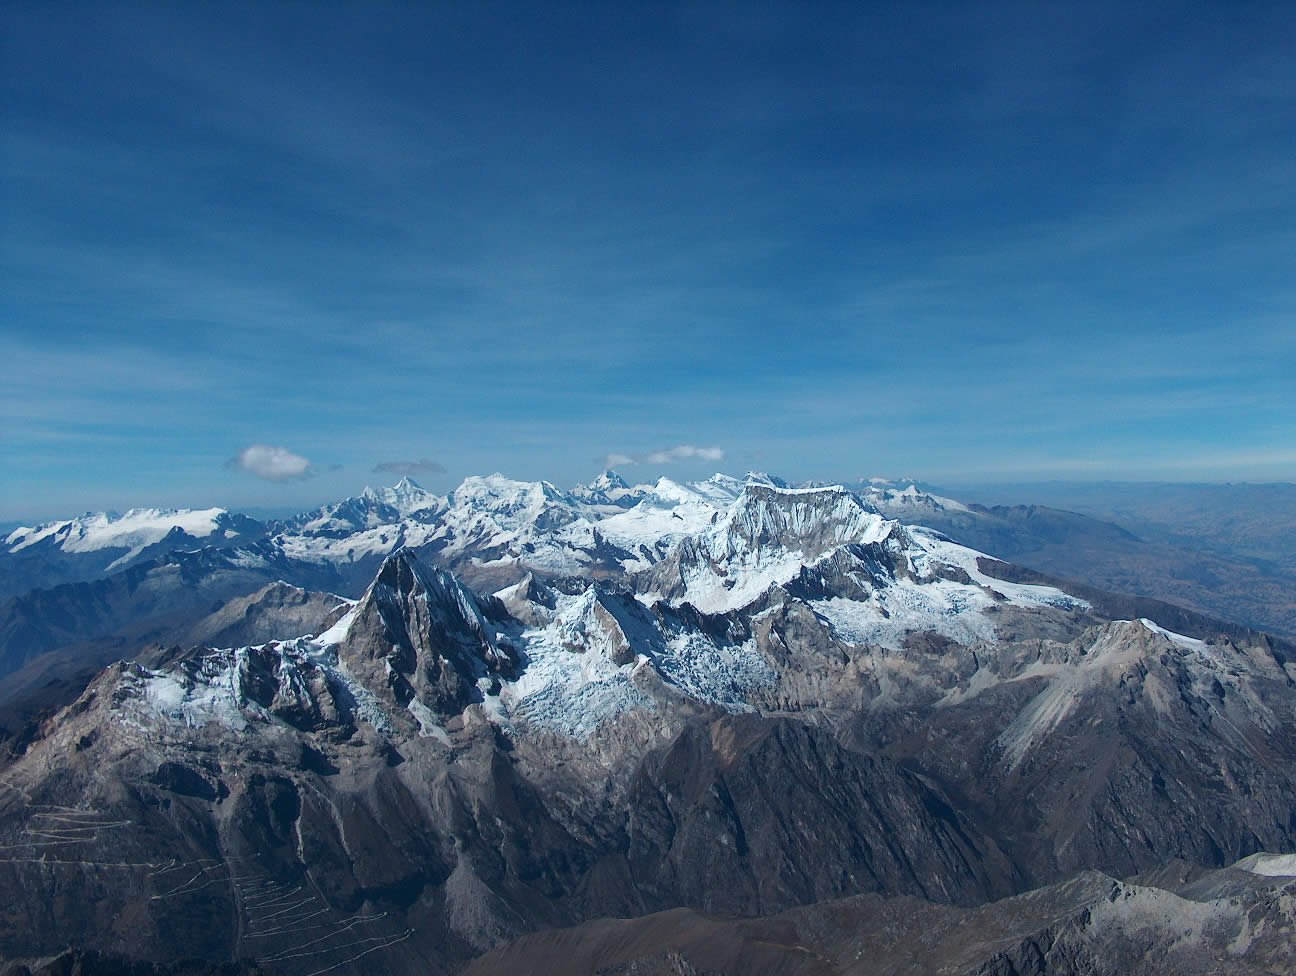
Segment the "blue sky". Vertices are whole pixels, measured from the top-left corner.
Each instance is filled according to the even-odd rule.
[[[1296,5],[1271,3],[517,4],[54,4],[3,3],[2,124],[0,518],[33,518],[130,505],[303,505],[351,493],[415,461],[418,480],[443,490],[471,472],[588,481],[609,454],[635,460],[622,473],[635,480],[762,468],[800,479],[904,474],[965,482],[1042,478],[1296,481]],[[232,463],[252,445],[284,449],[278,465]]]

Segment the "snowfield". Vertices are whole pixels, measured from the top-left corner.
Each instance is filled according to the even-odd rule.
[[[71,520],[51,522],[32,528],[23,527],[14,530],[4,539],[10,553],[16,553],[51,538],[63,552],[88,552],[109,548],[125,548],[136,554],[144,548],[158,542],[176,528],[198,538],[210,536],[218,529],[221,516],[227,514],[223,508],[201,510],[131,509],[121,516],[110,513],[90,513]]]

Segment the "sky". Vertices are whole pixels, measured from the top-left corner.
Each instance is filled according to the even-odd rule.
[[[0,3],[0,357],[0,519],[24,519],[139,506],[305,507],[409,474],[436,491],[489,471],[569,485],[591,480],[611,458],[630,481],[760,469],[803,480],[903,475],[964,483],[1045,479],[1296,481],[1296,4],[1232,3],[490,3],[218,4]]]

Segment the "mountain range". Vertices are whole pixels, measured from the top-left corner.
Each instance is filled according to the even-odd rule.
[[[442,498],[409,481],[265,525],[220,512],[93,517],[12,532],[9,555],[27,561],[41,551],[54,586],[10,597],[3,616],[10,728],[0,787],[0,955],[28,968],[151,965],[155,971],[370,972],[836,972],[1069,973],[1290,971],[1296,831],[1296,646],[1282,638],[1144,597],[1117,595],[1008,562],[931,523],[1005,519],[915,488],[790,485],[767,475],[631,486],[610,473],[575,492],[497,477],[471,478]]]

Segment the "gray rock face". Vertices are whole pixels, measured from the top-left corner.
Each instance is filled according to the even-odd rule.
[[[984,892],[1011,889],[991,843],[971,830],[931,788],[885,761],[850,756],[825,733],[794,722],[740,716],[689,727],[664,750],[651,750],[615,776],[612,795],[600,799],[598,785],[549,767],[545,784],[485,725],[453,729],[449,747],[434,737],[387,739],[348,712],[326,669],[283,663],[276,670],[259,654],[232,661],[191,661],[190,678],[205,667],[244,695],[238,714],[247,725],[152,725],[152,710],[174,704],[179,671],[160,677],[131,666],[108,672],[8,776],[0,805],[6,848],[27,855],[0,863],[0,882],[8,891],[36,885],[43,897],[22,899],[0,928],[5,953],[32,956],[61,941],[173,963],[183,954],[211,959],[254,958],[284,971],[306,973],[346,945],[356,926],[381,949],[386,972],[450,972],[474,954],[531,929],[612,911],[643,912],[681,903],[738,910],[777,909],[853,889]],[[304,941],[296,924],[309,918],[322,942],[299,966],[290,951]],[[96,913],[82,891],[112,893],[119,923]],[[771,793],[765,783],[800,781],[802,790]],[[36,771],[49,762],[60,770],[54,777]],[[323,679],[308,697],[312,674]]]
[[[664,751],[650,756],[634,777],[625,803],[629,814],[627,859],[636,888],[648,903],[688,905],[710,913],[754,915],[863,890],[912,893],[972,903],[1012,888],[1013,871],[992,840],[962,819],[938,790],[884,758],[850,753],[826,732],[792,720],[733,716],[709,724],[688,726]]]
[[[496,594],[511,617],[527,626],[536,627],[543,626],[552,619],[552,612],[556,609],[557,603],[556,597],[552,589],[539,581],[533,573],[528,573],[519,583]]]

